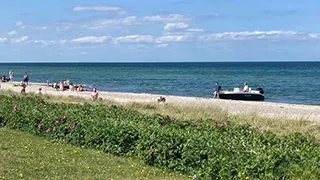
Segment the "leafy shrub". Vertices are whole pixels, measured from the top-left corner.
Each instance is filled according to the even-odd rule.
[[[264,132],[249,126],[235,126],[227,119],[220,121],[208,119],[204,120],[200,118],[183,122],[168,116],[155,115],[151,116],[144,115],[136,111],[114,106],[109,107],[102,105],[80,104],[65,104],[49,103],[38,97],[32,97],[10,96],[0,95],[0,126],[27,131],[50,139],[62,141],[78,146],[92,148],[119,155],[136,155],[147,164],[166,168],[196,177],[207,179],[301,179],[314,179],[320,177],[320,147],[313,143],[314,139],[307,134],[297,133],[285,136],[276,135],[270,132]]]

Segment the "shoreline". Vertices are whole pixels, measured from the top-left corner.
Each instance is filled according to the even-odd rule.
[[[263,117],[270,118],[277,118],[309,120],[320,120],[320,106],[318,105],[293,104],[270,102],[242,101],[230,100],[196,97],[179,96],[155,94],[141,93],[117,92],[99,91],[98,88],[99,96],[104,100],[110,100],[121,104],[134,103],[158,103],[158,98],[163,95],[166,99],[166,103],[179,106],[202,108],[215,107],[225,111],[229,114],[235,115],[236,114],[244,115],[253,114]],[[35,93],[37,89],[41,87],[43,95],[62,96],[73,96],[88,99],[90,99],[91,91],[76,92],[78,91],[58,91],[44,83],[29,82],[29,84],[26,89],[26,93]],[[20,93],[21,87],[17,86],[13,86],[13,84],[19,84],[19,82],[0,82],[1,87],[0,90],[7,91],[5,90],[10,90],[14,92]]]

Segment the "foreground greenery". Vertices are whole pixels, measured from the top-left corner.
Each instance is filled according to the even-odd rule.
[[[185,120],[201,118],[204,119],[222,119],[226,117],[232,120],[234,124],[240,125],[244,125],[249,124],[254,127],[258,127],[265,131],[270,131],[282,135],[286,135],[291,134],[296,132],[307,133],[315,137],[316,141],[320,144],[320,121],[313,121],[301,119],[292,119],[278,118],[276,117],[272,118],[268,118],[262,117],[258,114],[239,114],[235,115],[229,114],[225,111],[214,106],[198,106],[190,104],[177,104],[147,103],[120,103],[112,101],[105,99],[103,101],[93,102],[89,99],[73,96],[60,96],[44,95],[43,97],[46,101],[50,102],[59,103],[65,103],[82,104],[86,103],[95,104],[104,104],[108,106],[113,105],[122,106],[126,108],[136,110],[143,114],[151,115],[158,114],[166,115],[169,114],[180,120]],[[0,90],[0,94],[4,94],[6,95],[10,94],[19,95],[10,90],[4,91]]]
[[[0,179],[17,179],[21,178],[26,179],[104,179],[102,180],[111,179],[174,179],[187,179],[187,177],[174,174],[144,165],[136,159],[130,158],[123,158],[110,155],[97,151],[81,148],[59,143],[54,143],[39,137],[36,137],[28,133],[2,128],[0,131],[0,155],[1,159],[0,164]]]
[[[180,120],[185,120],[201,118],[204,119],[222,119],[226,117],[233,120],[233,123],[239,125],[244,125],[249,124],[254,127],[258,127],[263,130],[267,131],[271,131],[277,134],[284,135],[291,134],[297,132],[307,133],[311,135],[316,138],[317,142],[320,143],[320,121],[313,121],[301,119],[288,119],[276,117],[270,118],[262,117],[258,114],[239,114],[235,115],[229,114],[225,111],[214,106],[200,106],[189,104],[173,104],[145,103],[118,103],[105,99],[102,101],[97,102],[102,103],[106,105],[115,105],[122,106],[126,108],[136,110],[144,114],[150,115],[159,114],[165,115],[169,114]],[[96,103],[91,101],[88,99],[72,96],[53,96],[47,95],[43,98],[49,102],[68,103],[77,103],[81,104],[86,103]]]
[[[116,106],[106,106],[102,104],[63,104],[49,103],[38,97],[31,97],[9,96],[0,95],[0,125],[29,132],[54,140],[62,141],[83,147],[92,148],[119,155],[135,155],[147,164],[163,167],[196,177],[208,179],[304,179],[317,179],[320,175],[320,147],[314,143],[314,138],[307,134],[295,133],[287,135],[280,135],[247,125],[238,125],[233,123],[233,119],[223,118],[217,120],[197,118],[180,121],[169,115],[164,116],[158,115],[145,115],[136,111]]]

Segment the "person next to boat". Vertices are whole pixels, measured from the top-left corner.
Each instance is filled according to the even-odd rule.
[[[244,83],[243,93],[244,92],[249,92],[249,88],[247,83]]]
[[[221,90],[221,85],[220,87],[219,82],[216,82],[216,85],[214,93],[213,92],[214,98],[219,98],[219,94]]]

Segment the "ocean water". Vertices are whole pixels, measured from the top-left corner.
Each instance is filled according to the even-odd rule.
[[[32,82],[60,81],[68,79],[77,84],[85,84],[89,86],[96,86],[98,90],[120,92],[129,92],[159,94],[186,96],[204,97],[211,98],[216,81],[220,82],[223,90],[232,89],[235,87],[242,87],[245,81],[253,90],[261,86],[265,92],[265,101],[274,102],[304,104],[320,104],[320,62],[213,62],[211,63],[13,63],[4,63],[0,64],[0,74],[8,75],[9,70],[14,71],[14,81],[21,81],[23,78],[23,73],[27,71]]]

